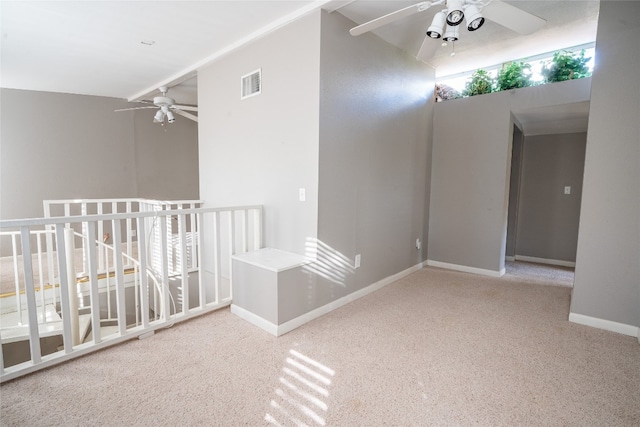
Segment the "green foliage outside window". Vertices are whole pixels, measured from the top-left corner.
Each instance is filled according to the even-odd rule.
[[[531,76],[531,67],[529,63],[514,61],[503,65],[498,74],[496,81],[496,87],[498,91],[507,90],[518,88],[527,87],[532,85]]]
[[[436,97],[438,101],[457,98],[461,96],[465,97],[531,86],[536,85],[582,78],[592,76],[587,64],[592,58],[585,56],[585,49],[579,53],[563,50],[555,52],[552,59],[543,63],[541,73],[544,80],[540,82],[532,81],[531,65],[523,61],[516,61],[505,63],[499,71],[497,77],[493,78],[488,71],[481,69],[476,70],[466,81],[465,88],[461,94],[451,87],[444,84],[436,84]]]
[[[465,90],[463,92],[463,96],[471,96],[489,93],[491,93],[493,89],[493,79],[486,70],[479,69],[472,75],[470,79],[466,84]]]
[[[583,49],[578,56],[575,52],[563,51],[555,52],[551,61],[544,64],[541,72],[544,78],[546,83],[557,82],[586,77],[591,75],[586,64],[592,58],[585,58],[585,52]]]

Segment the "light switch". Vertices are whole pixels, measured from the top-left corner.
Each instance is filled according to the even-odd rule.
[[[571,186],[565,186],[564,189],[564,194],[566,195],[570,195],[571,193]]]

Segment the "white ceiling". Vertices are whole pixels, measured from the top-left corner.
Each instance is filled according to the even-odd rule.
[[[268,0],[246,1],[2,1],[0,5],[1,23],[1,87],[137,99],[153,97],[160,85],[176,86],[169,93],[179,103],[195,103],[195,80],[183,83],[197,74],[197,69],[230,51],[316,8],[335,9],[359,24],[414,3],[416,1],[386,1]],[[594,41],[599,1],[505,1],[547,20],[546,27],[531,36],[523,36],[489,21],[478,31],[471,33],[464,29],[455,47],[457,55],[450,57],[451,45],[440,49],[429,63],[436,67],[437,75],[448,75],[509,60]],[[374,33],[415,56],[432,17],[438,8],[431,9],[378,29]]]
[[[137,99],[165,84],[171,86],[187,77],[192,77],[199,65],[258,35],[285,23],[299,15],[326,2],[304,0],[286,1],[30,1],[0,1],[1,26],[1,87]],[[181,99],[176,89],[169,92],[178,103],[193,103],[192,100]],[[153,41],[151,46],[142,43]]]

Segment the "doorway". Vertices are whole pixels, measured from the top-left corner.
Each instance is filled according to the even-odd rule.
[[[542,112],[523,112],[514,115],[507,234],[505,253],[505,268],[508,274],[537,276],[542,279],[572,284],[576,257],[586,142],[586,131],[588,119],[588,102],[552,107],[553,114],[549,115],[549,111],[544,111],[544,117],[566,117],[568,111],[580,113],[581,119],[549,123],[539,120]]]

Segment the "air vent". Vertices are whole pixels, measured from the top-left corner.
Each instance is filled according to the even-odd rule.
[[[257,95],[261,94],[261,69],[259,69],[241,77],[241,99],[243,99]]]

